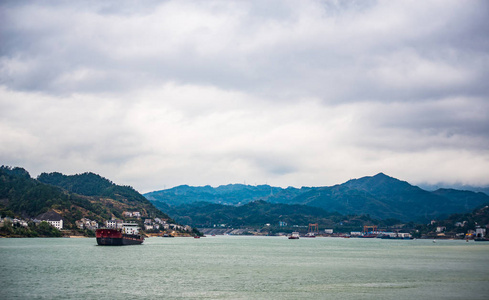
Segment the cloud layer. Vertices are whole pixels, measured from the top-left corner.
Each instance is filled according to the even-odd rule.
[[[348,179],[382,172],[415,183],[461,183],[477,185],[489,184],[489,58],[489,6],[484,0],[465,3],[458,1],[303,1],[300,6],[294,1],[158,1],[136,4],[131,1],[97,1],[80,3],[45,1],[19,2],[13,1],[0,4],[0,159],[3,164],[24,166],[34,174],[44,171],[59,171],[67,173],[96,172],[121,184],[128,184],[143,192],[181,184],[214,185],[238,182],[284,186],[311,186],[336,184]]]

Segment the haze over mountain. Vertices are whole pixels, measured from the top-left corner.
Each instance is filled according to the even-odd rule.
[[[178,205],[204,201],[214,203],[232,205],[244,204],[256,200],[274,198],[282,200],[291,199],[311,189],[306,187],[299,189],[291,187],[285,189],[278,187],[274,187],[267,185],[260,185],[256,186],[240,184],[229,184],[220,186],[215,188],[208,185],[201,187],[195,187],[183,185],[168,189],[146,193],[144,195],[148,200],[164,202],[171,205]],[[271,201],[274,202],[281,202],[279,201]]]
[[[394,218],[405,221],[416,221],[425,222],[435,218],[445,217],[454,213],[468,212],[481,205],[489,203],[489,196],[483,193],[450,189],[441,189],[431,192],[422,189],[407,182],[380,173],[374,176],[369,176],[351,180],[341,184],[328,187],[304,187],[299,189],[291,187],[285,189],[266,185],[252,186],[239,184],[222,186],[215,188],[208,186],[200,187],[180,186],[173,188],[144,194],[145,197],[158,206],[157,201],[174,206],[204,201],[219,204],[238,205],[261,199],[271,203],[298,204],[321,208],[329,212],[335,212],[346,215],[351,214],[359,215],[367,214],[374,218],[381,219]]]

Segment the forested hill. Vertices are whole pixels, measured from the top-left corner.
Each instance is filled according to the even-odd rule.
[[[113,182],[99,175],[89,172],[73,175],[64,175],[57,172],[51,173],[43,173],[38,176],[37,180],[43,183],[53,185],[74,193],[81,195],[107,197],[120,200],[137,201],[144,203],[149,203],[145,197],[131,187],[129,186],[122,186],[114,184]]]
[[[427,222],[433,219],[444,218],[452,214],[469,212],[476,208],[489,203],[489,196],[483,193],[477,193],[469,191],[449,190],[448,189],[431,192],[422,189],[407,182],[380,173],[374,176],[369,176],[351,180],[339,185],[318,188],[300,195],[293,200],[298,203],[318,207],[346,214],[368,214],[375,218],[381,219],[394,218],[406,221]]]
[[[73,175],[64,175],[55,171],[54,173],[43,173],[38,176],[37,180],[43,183],[59,187],[71,193],[91,197],[100,200],[109,199],[117,201],[117,204],[121,203],[126,208],[123,210],[135,211],[139,209],[143,216],[154,217],[160,217],[167,218],[169,217],[158,209],[141,194],[129,186],[120,186],[101,176],[90,172]],[[119,207],[111,200],[112,204],[108,203],[110,207]]]
[[[27,218],[33,218],[42,213],[53,210],[60,214],[64,220],[64,227],[68,229],[75,227],[75,221],[85,217],[100,223],[113,217],[122,218],[122,211],[139,211],[143,217],[158,217],[166,219],[170,218],[155,207],[139,193],[130,187],[119,186],[100,176],[92,173],[68,176],[59,173],[43,174],[36,179],[32,178],[26,170],[21,168],[14,168],[2,166],[0,170],[0,213],[4,216]]]
[[[160,202],[173,206],[177,206],[202,201],[220,204],[241,205],[258,200],[264,200],[271,203],[296,204],[311,206],[321,208],[329,212],[337,212],[344,215],[362,215],[367,214],[376,219],[386,219],[393,218],[405,221],[414,221],[424,223],[433,219],[446,217],[451,214],[469,212],[476,208],[489,203],[489,196],[485,193],[447,189],[442,189],[432,192],[424,190],[407,182],[380,173],[374,176],[368,176],[357,179],[350,180],[342,184],[320,187],[304,187],[299,189],[291,187],[285,189],[266,185],[254,186],[236,184],[213,188],[209,186],[201,187],[180,186],[175,188],[148,193],[144,195],[156,205]]]

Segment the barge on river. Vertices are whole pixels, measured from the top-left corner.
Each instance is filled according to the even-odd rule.
[[[144,238],[139,232],[139,228],[137,224],[133,223],[123,223],[122,228],[102,228],[96,230],[96,239],[98,245],[107,246],[115,246],[130,245],[143,244]]]

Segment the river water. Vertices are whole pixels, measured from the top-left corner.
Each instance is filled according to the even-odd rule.
[[[52,238],[0,239],[0,299],[286,299],[489,299],[489,243],[460,241],[402,240],[322,238],[291,240],[281,237],[216,236],[198,239],[190,238],[149,238],[141,245],[114,247],[97,246],[94,238]]]

